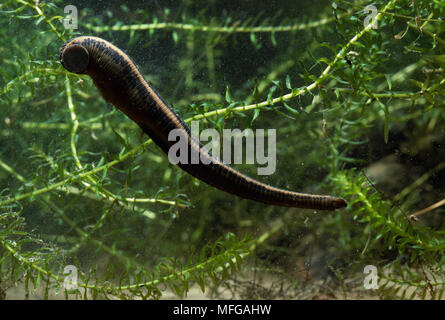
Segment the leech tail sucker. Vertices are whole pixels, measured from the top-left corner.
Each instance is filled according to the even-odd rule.
[[[119,109],[139,125],[166,154],[176,141],[169,141],[168,136],[172,129],[180,129],[188,143],[189,150],[196,152],[200,155],[199,163],[178,163],[178,166],[193,176],[208,184],[226,192],[248,199],[272,205],[323,210],[332,210],[344,208],[347,204],[344,199],[331,196],[306,194],[279,189],[253,179],[228,166],[210,154],[191,133],[190,129],[185,123],[144,78],[131,58],[118,48],[109,42],[98,37],[82,36],[70,40],[61,47],[60,54],[60,61],[64,68],[73,73],[89,75],[105,100]]]

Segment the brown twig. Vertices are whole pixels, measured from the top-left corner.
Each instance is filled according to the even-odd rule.
[[[442,200],[426,208],[416,212],[410,215],[409,218],[412,220],[417,220],[417,217],[433,210],[445,204],[445,199]]]

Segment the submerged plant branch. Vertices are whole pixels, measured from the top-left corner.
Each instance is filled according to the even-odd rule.
[[[144,24],[130,25],[100,26],[95,26],[88,23],[84,24],[85,27],[97,33],[101,33],[109,31],[137,31],[146,30],[169,29],[174,29],[186,31],[201,32],[232,33],[272,33],[289,32],[315,28],[335,21],[337,17],[331,17],[329,18],[324,18],[317,21],[305,23],[297,23],[292,25],[272,26],[255,26],[251,27],[247,26],[242,26],[239,22],[235,22],[232,26],[214,26],[196,25],[184,23],[166,22],[156,22]],[[337,18],[342,18],[347,16],[351,13],[347,12],[338,16]]]
[[[36,11],[37,13],[37,17],[38,17],[37,21],[43,19],[50,28],[52,32],[56,34],[58,38],[64,42],[66,41],[65,37],[59,32],[52,22],[54,20],[60,20],[64,17],[58,16],[57,16],[50,18],[47,17],[42,9],[39,4],[39,1],[31,2],[26,1],[22,0],[15,0],[16,2],[24,5]]]
[[[294,98],[302,94],[313,90],[329,77],[329,74],[339,60],[343,59],[346,53],[363,34],[371,29],[371,25],[368,25],[353,37],[338,53],[334,59],[325,69],[317,79],[313,83],[306,87],[294,90],[290,93],[276,98],[258,103],[237,107],[229,107],[220,109],[191,117],[185,120],[188,122],[193,120],[197,120],[209,117],[226,114],[230,112],[246,111],[261,108]],[[68,183],[81,180],[85,178],[90,179],[91,175],[110,168],[111,167],[134,155],[152,142],[151,138],[142,144],[124,154],[119,156],[119,158],[101,166],[87,171],[72,174],[71,177],[58,182],[44,188],[39,189],[4,200],[0,202],[0,206],[12,203],[29,197],[33,197],[50,191],[63,186]],[[382,11],[384,12],[392,7],[397,0],[391,0]],[[381,17],[381,12],[376,17],[377,20]]]
[[[338,263],[332,262],[332,270],[348,277],[362,275],[362,264],[373,264],[385,270],[377,295],[384,297],[404,296],[413,287],[413,297],[440,297],[445,291],[442,275],[445,246],[441,215],[430,215],[419,221],[412,219],[413,208],[428,208],[414,214],[422,214],[444,202],[429,207],[428,199],[440,198],[441,181],[431,178],[445,166],[432,156],[443,136],[444,61],[441,52],[444,42],[438,18],[445,10],[435,2],[412,3],[408,0],[376,1],[379,30],[363,27],[364,9],[369,2],[336,1],[331,6],[313,5],[327,15],[320,19],[310,17],[307,23],[298,23],[281,13],[264,20],[254,9],[246,20],[230,17],[203,21],[187,3],[183,14],[174,18],[167,9],[164,18],[182,22],[144,22],[150,14],[126,11],[124,7],[110,6],[103,20],[114,21],[115,10],[126,24],[119,21],[103,25],[101,17],[92,17],[84,27],[95,32],[126,31],[120,41],[127,41],[129,50],[146,36],[137,30],[148,30],[148,41],[156,41],[161,52],[172,52],[165,64],[159,62],[159,76],[149,76],[156,82],[164,84],[175,108],[186,106],[187,121],[206,119],[206,124],[221,130],[229,125],[248,126],[276,126],[285,138],[277,144],[284,166],[284,177],[277,175],[279,182],[312,191],[326,188],[350,200],[347,209],[327,215],[304,212],[301,220],[295,217],[295,211],[228,200],[165,165],[160,154],[145,153],[153,141],[139,137],[137,127],[114,110],[103,110],[104,103],[85,77],[69,75],[52,61],[58,55],[54,35],[61,41],[68,31],[62,28],[59,1],[6,0],[0,6],[18,35],[0,33],[0,46],[5,67],[0,72],[0,115],[4,125],[0,130],[4,142],[0,159],[0,180],[4,181],[0,196],[0,293],[3,279],[13,284],[24,283],[26,293],[44,283],[46,299],[49,291],[63,289],[63,264],[72,263],[79,267],[79,290],[64,293],[79,298],[160,298],[167,288],[182,298],[196,283],[204,293],[213,284],[217,292],[222,282],[236,276],[245,260],[261,249],[252,271],[274,272],[281,269],[257,266],[270,263],[268,251],[273,250],[273,256],[285,251],[292,266],[298,257],[308,259],[306,243],[286,249],[280,245],[266,245],[281,231],[278,242],[301,243],[299,233],[327,236],[310,238],[310,248],[333,248],[336,260],[345,262],[343,270],[336,270]],[[378,190],[352,168],[369,166],[389,152],[401,157],[405,170],[415,167],[413,182],[390,183],[400,193],[391,198]],[[233,62],[238,73],[225,69],[234,55],[232,49],[250,59],[265,59],[254,63]],[[251,240],[233,237],[229,233],[249,234],[259,228],[265,232]],[[287,275],[285,286],[300,292],[299,280]],[[249,36],[253,46],[240,47],[241,34]],[[270,221],[278,213],[286,217],[276,225]],[[382,127],[387,144],[375,138]],[[182,78],[169,75],[170,69],[181,70]],[[148,165],[140,166],[141,153],[148,158]],[[225,98],[217,89],[227,85]],[[193,196],[193,206],[181,199]],[[23,36],[23,25],[30,28],[30,33]],[[242,100],[232,99],[232,91]],[[342,284],[344,290],[355,283]],[[303,182],[292,177],[307,177]],[[262,111],[274,111],[261,117]],[[399,268],[405,271],[387,274]],[[288,178],[286,168],[293,168]],[[401,25],[403,30],[394,36]]]

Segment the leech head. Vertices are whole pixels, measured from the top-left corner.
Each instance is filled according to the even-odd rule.
[[[61,48],[60,55],[60,61],[64,68],[71,72],[80,74],[85,72],[88,66],[90,58],[89,59],[89,54],[87,49],[81,45],[75,43],[69,42]]]

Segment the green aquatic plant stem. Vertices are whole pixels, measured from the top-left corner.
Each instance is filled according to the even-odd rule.
[[[383,81],[381,85],[378,86],[377,92],[371,94],[380,98],[390,98],[411,99],[422,96],[426,92],[431,92],[437,89],[444,84],[444,81],[433,85],[428,89],[415,92],[401,92],[393,91],[381,93],[388,85],[386,81]],[[56,130],[67,130],[71,129],[71,125],[68,123],[58,123],[30,122],[25,121],[18,123],[22,128],[29,129]],[[83,121],[79,121],[79,127],[87,127],[92,130],[100,130],[104,128],[103,123],[99,121],[115,114],[117,110],[113,109],[112,111]],[[406,80],[407,76],[426,64],[425,60],[421,60],[404,68],[391,76],[391,82],[401,82]],[[51,73],[58,71],[62,74],[66,74],[66,71],[62,71],[59,69],[51,69],[45,68],[41,70],[43,71]],[[120,123],[118,128],[131,127],[137,127],[129,122],[127,123]],[[337,90],[341,92],[351,92],[354,90],[350,88],[334,88],[331,90]],[[204,97],[199,96],[197,99],[213,99],[217,100],[216,96],[221,97],[215,94],[215,96],[208,97],[206,94]],[[203,113],[204,118],[208,118],[215,114],[214,110],[209,112]],[[267,81],[263,81],[258,88],[259,91],[263,91]],[[358,91],[358,94],[365,96],[370,96],[368,92],[362,91]],[[7,92],[11,87],[11,82],[4,88],[3,92]],[[266,78],[274,80],[276,78],[274,72]],[[289,67],[294,64],[294,61],[290,66],[287,62],[283,68]],[[25,79],[27,78],[22,76],[13,81],[14,83],[19,79]],[[180,103],[176,103],[176,105],[182,104],[186,104],[185,100]],[[189,118],[185,120],[189,122],[194,118]]]
[[[65,83],[67,99],[67,103],[73,125],[72,126],[70,138],[70,145],[75,163],[79,171],[84,170],[84,169],[77,154],[77,149],[75,141],[76,134],[79,127],[79,123],[77,115],[75,109],[72,97],[71,86],[70,81],[67,74],[65,78]],[[95,190],[105,198],[109,199],[109,198],[118,200],[122,201],[126,204],[131,204],[137,202],[149,202],[152,200],[152,202],[156,202],[155,199],[141,199],[136,200],[135,198],[123,198],[114,194],[106,189],[107,188],[101,187],[96,189],[95,186],[99,186],[99,182],[90,175],[85,177],[92,183],[81,180],[82,184],[89,189],[93,191]],[[182,205],[178,204],[173,201],[163,201],[166,203],[180,207],[185,207]],[[156,215],[152,212],[148,211],[146,215],[154,219]]]
[[[357,93],[363,96],[381,98],[406,99],[412,99],[421,97],[426,93],[430,93],[444,85],[445,80],[424,90],[420,90],[416,92],[399,92],[395,91],[383,92],[357,91]],[[260,104],[253,104],[242,107],[228,108],[223,108],[207,112],[185,119],[186,122],[188,122],[199,119],[212,117],[218,115],[225,115],[231,111],[254,110],[250,106],[257,106],[258,109],[265,109],[265,105]],[[59,130],[68,130],[73,128],[73,126],[67,123],[49,123],[23,122],[19,124],[22,128],[28,129]],[[76,130],[80,127],[87,127],[93,130],[103,129],[103,124],[98,122],[97,121],[113,115],[116,111],[114,110],[110,112],[84,121],[77,121]],[[333,91],[336,90],[340,92],[353,92],[353,89],[349,88],[332,88]],[[118,127],[136,127],[131,124],[121,123]],[[275,99],[281,99],[279,97]]]
[[[0,167],[4,169],[7,172],[12,175],[18,180],[23,183],[26,183],[27,181],[23,176],[18,173],[12,168],[7,164],[5,163],[0,159]]]
[[[38,1],[32,2],[30,2],[22,0],[15,0],[16,2],[24,5],[36,11],[38,15],[38,17],[43,19],[50,28],[52,32],[56,34],[58,38],[64,42],[66,41],[66,39],[57,29],[52,22],[54,20],[60,20],[64,17],[58,16],[56,16],[49,19],[45,14],[43,10],[39,7],[39,3]]]
[[[355,196],[355,199],[351,201],[351,206],[357,203],[360,208],[363,215],[363,218],[371,223],[376,223],[380,226],[389,228],[392,235],[397,235],[398,242],[412,245],[412,246],[425,251],[438,252],[445,249],[445,242],[436,243],[429,241],[425,241],[419,237],[420,234],[413,234],[413,232],[409,232],[404,223],[410,223],[409,220],[401,221],[398,219],[408,219],[408,217],[402,216],[401,218],[397,217],[397,219],[390,211],[395,209],[388,206],[384,207],[385,212],[380,212],[374,201],[375,197],[370,197],[370,188],[364,179],[358,179],[355,172],[353,170],[348,174],[344,172],[338,174],[334,179],[341,189],[352,196]]]
[[[177,54],[171,57],[177,65],[161,62],[160,68],[186,70],[192,74],[190,84],[165,78],[166,73],[148,77],[163,91],[159,83],[167,85],[168,100],[180,114],[188,116],[199,114],[208,125],[221,129],[231,125],[264,126],[273,122],[280,132],[279,151],[292,168],[294,177],[301,177],[303,162],[311,176],[304,184],[310,189],[324,186],[351,201],[348,209],[327,216],[305,212],[304,228],[328,236],[314,239],[308,245],[315,248],[327,238],[335,239],[335,256],[345,262],[344,279],[361,276],[361,262],[374,264],[389,274],[389,279],[401,277],[407,284],[399,283],[371,294],[392,298],[391,292],[411,286],[433,291],[423,279],[416,266],[427,269],[441,280],[443,234],[440,214],[411,219],[411,213],[424,207],[429,197],[438,197],[437,179],[429,179],[437,159],[429,157],[426,162],[412,164],[411,155],[424,158],[432,150],[423,148],[425,140],[436,150],[442,135],[443,102],[442,61],[443,34],[438,24],[428,19],[443,16],[444,8],[437,5],[440,1],[422,2],[399,1],[379,21],[379,28],[361,36],[332,67],[326,78],[311,91],[304,91],[293,99],[243,111],[233,109],[279,98],[314,83],[345,46],[363,27],[365,4],[375,4],[380,11],[389,1],[351,2],[364,4],[358,9],[335,1],[334,16],[350,10],[351,16],[313,30],[277,34],[276,42],[273,34],[251,34],[251,46],[240,47],[242,39],[249,41],[249,34],[200,32],[178,29],[112,32],[122,36],[129,41],[127,50],[140,40],[174,45]],[[6,147],[0,161],[0,175],[6,183],[0,197],[0,202],[75,177],[59,188],[3,206],[0,224],[7,227],[0,237],[24,259],[16,260],[16,255],[0,246],[2,267],[18,271],[3,274],[4,283],[26,281],[26,294],[46,285],[46,293],[63,288],[63,275],[59,266],[69,259],[83,269],[80,291],[64,293],[69,297],[89,297],[115,296],[121,298],[160,298],[164,287],[174,289],[180,296],[195,282],[208,292],[207,279],[214,278],[216,289],[222,288],[220,282],[237,276],[233,251],[244,256],[252,242],[217,247],[212,256],[226,250],[226,254],[206,264],[209,252],[188,259],[188,249],[203,238],[211,242],[215,235],[214,214],[224,219],[224,227],[247,234],[257,225],[267,227],[273,208],[260,209],[254,220],[248,218],[254,208],[236,200],[227,217],[224,204],[208,190],[198,194],[193,208],[186,211],[140,204],[157,212],[155,220],[144,219],[142,212],[119,200],[126,196],[143,197],[144,189],[172,185],[186,194],[197,185],[161,164],[165,160],[155,147],[154,153],[141,149],[124,161],[119,158],[147,139],[138,136],[138,128],[119,113],[110,113],[89,79],[68,74],[69,90],[65,85],[66,73],[58,71],[54,58],[59,41],[38,14],[14,0],[5,0],[7,14],[14,27],[37,25],[29,43],[16,36],[3,35],[7,54],[0,93],[5,121],[0,131]],[[400,201],[365,184],[359,184],[361,192],[367,197],[368,205],[334,179],[343,169],[371,164],[384,142],[378,138],[386,115],[383,103],[390,112],[389,124],[391,143],[382,150],[390,153],[393,147],[403,156],[405,169],[415,165],[414,180],[407,183],[406,179],[390,184],[401,192]],[[263,58],[263,49],[273,45],[273,51],[242,79],[251,79],[241,85],[226,83],[236,94],[236,100],[219,92],[220,83],[237,75],[220,68],[230,63],[231,49],[236,48],[250,56]],[[91,18],[90,23],[114,25],[115,17],[132,25],[156,21],[136,12],[120,12],[117,5],[104,12],[104,20],[91,17],[89,8],[81,9],[82,20]],[[237,18],[209,20],[190,15],[186,4],[183,19],[165,14],[183,24],[232,27]],[[40,2],[39,6],[49,19],[63,9],[59,2]],[[285,24],[284,20],[272,19],[270,23],[257,18],[250,23],[239,23],[239,28]],[[110,153],[97,145],[114,140],[113,131],[122,137]],[[21,262],[27,260],[59,277],[60,282]],[[244,287],[236,279],[225,284],[239,294],[246,294]],[[192,95],[210,91],[218,92],[202,104]],[[298,290],[299,278],[288,277],[283,284],[292,286],[291,297]],[[90,172],[112,160],[119,160],[115,166],[95,173]],[[260,254],[273,249],[270,236],[261,248]],[[199,225],[191,237],[184,229],[184,220],[187,226]],[[395,268],[398,261],[407,273],[390,274]],[[258,268],[256,258],[252,269],[275,273],[270,267]],[[67,38],[61,22],[53,20],[54,26]],[[417,238],[440,248],[426,247],[410,238]],[[317,4],[315,8],[322,8],[327,18],[331,7]],[[112,250],[129,257],[130,264],[116,256]],[[361,174],[347,175],[352,184]],[[312,167],[326,168],[314,176]],[[34,69],[44,67],[57,71],[44,70],[33,74]],[[297,179],[286,179],[292,185],[302,183]],[[393,227],[405,229],[410,239]],[[343,289],[357,290],[350,282]],[[230,35],[233,42],[218,41]],[[188,51],[190,41],[194,42],[194,52]],[[198,61],[196,50],[202,50],[202,59]],[[153,172],[160,180],[149,182]],[[299,247],[287,253],[299,255]],[[144,268],[134,268],[138,262],[144,262]],[[76,177],[89,171],[91,177]],[[300,40],[310,45],[302,49]],[[295,213],[279,210],[287,216]],[[392,12],[412,18],[397,17]],[[218,40],[217,48],[208,50]],[[171,194],[171,187],[161,193]],[[312,178],[326,175],[321,181]],[[8,36],[13,46],[8,49]]]
[[[4,95],[5,94],[9,91],[15,86],[19,83],[36,81],[35,82],[41,81],[39,77],[36,77],[32,79],[27,79],[31,76],[40,74],[44,73],[53,74],[66,74],[66,71],[65,71],[60,68],[50,68],[47,67],[43,68],[36,68],[28,71],[24,73],[12,80],[8,82],[1,92],[0,91],[0,96]]]
[[[198,120],[210,116],[214,116],[223,114],[230,112],[244,111],[267,107],[278,103],[292,99],[305,93],[313,91],[315,89],[328,78],[330,73],[339,60],[344,58],[349,49],[367,32],[371,30],[372,26],[371,23],[365,27],[352,38],[350,40],[337,54],[333,61],[328,65],[317,79],[311,84],[302,88],[295,89],[290,93],[276,98],[253,104],[230,108],[224,108],[209,112],[205,115],[201,114],[187,119],[187,121]],[[398,0],[393,0],[388,2],[388,3],[381,12],[376,15],[375,19],[380,20],[382,13],[391,8]]]
[[[116,200],[121,202],[129,206],[131,205],[131,208],[142,212],[143,215],[150,219],[155,219],[157,214],[147,209],[142,209],[135,205],[137,203],[161,203],[181,208],[185,208],[187,206],[177,202],[169,200],[152,198],[130,198],[128,197],[124,198],[110,193],[112,197],[105,197],[105,199],[111,203],[112,201]],[[71,186],[63,186],[56,189],[59,191],[79,195],[95,200],[98,200],[97,196],[95,192],[86,192],[75,187]],[[7,164],[0,159],[0,167],[7,172],[12,175],[18,180],[23,183],[27,183],[27,180],[15,170]],[[42,157],[45,157],[48,162],[54,165],[51,159],[49,159],[44,153],[40,153]],[[94,191],[93,187],[87,187]],[[69,174],[66,170],[64,173],[68,175]]]
[[[436,166],[425,173],[413,182],[413,183],[406,187],[394,197],[394,202],[398,202],[402,200],[406,197],[411,194],[421,185],[425,182],[433,175],[444,169],[445,169],[445,162],[441,162]]]
[[[102,171],[107,170],[111,167],[123,161],[129,157],[134,155],[152,142],[151,140],[147,140],[142,144],[138,146],[126,153],[120,156],[116,159],[109,162],[108,163],[90,170],[78,173],[70,177],[49,186],[29,192],[10,198],[0,201],[0,206],[6,205],[29,197],[33,197],[62,187],[71,182],[75,182],[88,176]]]
[[[70,145],[73,157],[76,165],[79,170],[82,170],[83,168],[81,164],[77,154],[77,150],[75,142],[76,133],[79,126],[79,122],[77,116],[77,114],[75,113],[73,101],[72,97],[71,88],[70,82],[67,75],[65,77],[65,84],[67,99],[67,103],[71,118],[72,124],[70,139]],[[89,178],[92,182],[97,184],[96,180],[95,182],[90,176]]]
[[[138,198],[122,197],[114,194],[108,191],[109,197],[104,196],[107,200],[111,202],[115,199],[125,204],[131,205],[133,209],[143,211],[143,215],[150,219],[154,219],[157,215],[155,213],[149,210],[140,208],[134,205],[136,203],[160,203],[181,208],[186,208],[187,206],[178,202],[169,200],[152,198]],[[94,187],[92,185],[87,187],[94,192],[85,192],[75,187],[69,186],[63,186],[56,189],[60,191],[84,196],[93,199],[97,199]],[[26,184],[27,180],[15,170],[7,164],[0,159],[0,167],[7,172],[17,178],[21,182]],[[54,167],[55,165],[52,159],[45,154],[37,151],[41,157],[46,158],[44,159]],[[68,171],[64,170],[64,174],[69,175]]]
[[[141,211],[143,215],[150,219],[155,219],[157,214],[147,209],[143,209],[135,205],[135,203],[162,203],[183,208],[187,207],[177,202],[162,199],[146,198],[126,198],[116,195],[109,191],[103,192],[101,194],[104,198],[98,198],[97,196],[96,189],[92,186],[87,184],[86,188],[92,191],[84,191],[72,186],[64,186],[58,189],[62,192],[74,194],[79,195],[95,200],[100,200],[104,199],[108,202],[111,203],[116,200],[122,203],[127,206],[131,206],[132,209],[136,210]],[[56,165],[53,160],[44,153],[38,150],[34,150],[43,158],[55,169]],[[71,174],[66,170],[64,169],[64,174],[69,176]],[[102,186],[101,189],[105,189]]]
[[[109,31],[139,31],[143,30],[172,29],[187,31],[200,32],[231,33],[269,33],[290,32],[304,30],[319,27],[333,22],[337,19],[334,16],[329,18],[325,18],[318,21],[306,23],[299,23],[291,25],[275,26],[260,26],[252,27],[240,26],[240,22],[236,22],[231,26],[216,26],[196,25],[183,23],[169,22],[157,22],[144,24],[130,25],[100,26],[95,26],[91,24],[84,24],[85,27],[97,33],[101,33]],[[343,18],[351,13],[349,12],[338,15],[338,18]]]
[[[80,172],[84,169],[78,157],[77,153],[77,149],[75,141],[77,130],[79,126],[79,122],[75,111],[72,97],[71,88],[70,82],[67,74],[65,78],[65,83],[67,98],[67,103],[71,118],[73,124],[71,129],[70,142],[71,151],[77,168]],[[81,179],[81,183],[87,188],[93,190],[94,186],[98,186],[100,184],[90,175],[85,177],[91,182],[91,184]],[[104,188],[96,188],[97,192],[105,198],[112,198],[116,199],[116,196]]]
[[[99,248],[106,252],[112,256],[116,257],[128,265],[136,263],[127,257],[114,248],[110,248],[100,241],[92,237],[93,232],[96,231],[94,227],[90,229],[88,233],[84,231],[75,224],[64,212],[64,211],[59,208],[52,202],[45,199],[43,201],[46,206],[50,209],[56,212],[80,237],[80,240],[77,245],[70,249],[70,251],[74,251],[84,242],[91,242],[95,244]],[[141,267],[138,263],[138,267]]]
[[[202,269],[205,270],[207,265],[210,265],[220,257],[216,256],[207,260],[203,263],[198,264],[190,268],[185,269],[177,273],[172,274],[152,281],[130,285],[125,287],[120,288],[126,290],[142,287],[148,287],[155,286],[163,282],[179,278],[184,276],[189,273]],[[273,227],[256,239],[250,246],[247,252],[240,254],[240,258],[244,259],[255,251],[257,247],[264,243],[268,238],[282,229],[285,225],[283,221],[280,221],[277,225]],[[215,268],[215,272],[222,272],[224,268],[220,267],[216,269]],[[236,263],[238,258],[234,257],[231,260],[232,263]],[[228,261],[225,265],[226,268],[231,266]]]
[[[420,27],[417,25],[410,22],[408,22],[407,25],[411,28],[415,29],[422,33],[424,33],[430,36],[436,41],[437,41],[443,45],[445,45],[445,40],[441,38],[435,33],[433,33],[427,30],[421,26]]]
[[[116,195],[106,189],[102,187],[96,189],[95,187],[99,186],[99,182],[94,179],[91,175],[85,177],[92,183],[81,180],[81,182],[86,188],[97,192],[107,199],[115,199],[129,205],[136,203],[155,203],[157,202],[167,204],[184,208],[185,206],[174,201],[170,201],[159,199],[152,199],[124,198]],[[75,141],[76,133],[79,126],[79,122],[78,119],[73,102],[70,81],[66,75],[65,84],[67,96],[67,103],[73,124],[72,126],[70,140],[70,145],[72,152],[73,157],[75,161],[77,167],[80,171],[84,169],[78,157],[76,144]],[[144,211],[144,215],[152,219],[156,217],[155,213],[149,210],[145,209],[141,209],[139,210]],[[65,174],[70,174],[65,170],[64,170]],[[134,209],[138,209],[136,206]],[[67,190],[72,190],[68,188]]]
[[[389,12],[381,10],[377,10],[378,13],[382,13],[382,14],[391,16],[407,20],[423,22],[434,22],[443,23],[443,19],[432,19],[428,18],[416,17],[408,16],[391,12]],[[353,3],[348,1],[342,0],[335,0],[336,2],[345,4],[349,6],[357,7],[359,8],[364,9],[368,6],[365,6],[361,4]]]
[[[234,255],[229,249],[229,253],[226,249],[225,251],[191,267],[178,271],[151,281],[132,284],[118,287],[93,285],[93,284],[78,283],[78,286],[85,289],[89,289],[106,292],[112,295],[115,290],[123,291],[146,287],[154,287],[164,282],[182,278],[188,274],[202,270],[206,270],[206,267],[210,266],[217,262],[222,255]],[[54,273],[39,266],[34,262],[22,255],[10,245],[7,241],[0,239],[0,244],[18,260],[28,266],[34,269],[59,283],[64,283],[64,278]],[[255,252],[256,248],[263,244],[266,240],[279,231],[286,225],[281,221],[276,225],[267,231],[253,241],[246,252],[231,258],[231,262],[236,264],[238,259],[243,259],[254,252]],[[101,247],[111,251],[109,253],[116,254],[114,250],[107,247],[100,243]],[[223,268],[219,267],[214,270],[215,273],[223,272]],[[79,229],[80,234],[91,240],[83,231]],[[225,263],[225,268],[230,268],[230,262]],[[59,213],[62,214],[64,213],[58,209]],[[126,257],[122,257],[123,260],[127,259]],[[67,219],[66,215],[63,219]]]
[[[135,210],[139,208],[134,207],[134,203],[161,203],[182,208],[187,207],[179,202],[160,199],[144,198],[140,198],[120,197],[101,187],[99,191],[94,187],[99,185],[97,181],[90,175],[85,176],[85,178],[90,180],[91,184],[80,179],[84,186],[93,191],[98,191],[104,197],[107,199],[115,199],[129,205],[132,204]],[[67,102],[73,124],[72,126],[70,144],[71,150],[77,166],[80,172],[84,169],[80,162],[77,154],[77,150],[75,142],[75,137],[77,129],[79,126],[79,122],[74,107],[72,98],[70,82],[67,76],[65,83],[67,95]],[[25,178],[18,173],[4,162],[0,160],[0,165],[3,169],[16,177],[20,182],[26,182]],[[73,189],[62,185],[63,186],[57,186],[56,190],[67,191],[76,191],[81,192],[77,188]],[[154,213],[146,209],[141,209],[139,210],[144,211],[146,216],[152,219],[156,216]],[[71,175],[65,169],[64,171],[65,175]],[[0,206],[6,203],[4,202],[0,202]],[[47,161],[51,160],[47,157],[46,157]],[[51,188],[48,191],[55,189]]]

